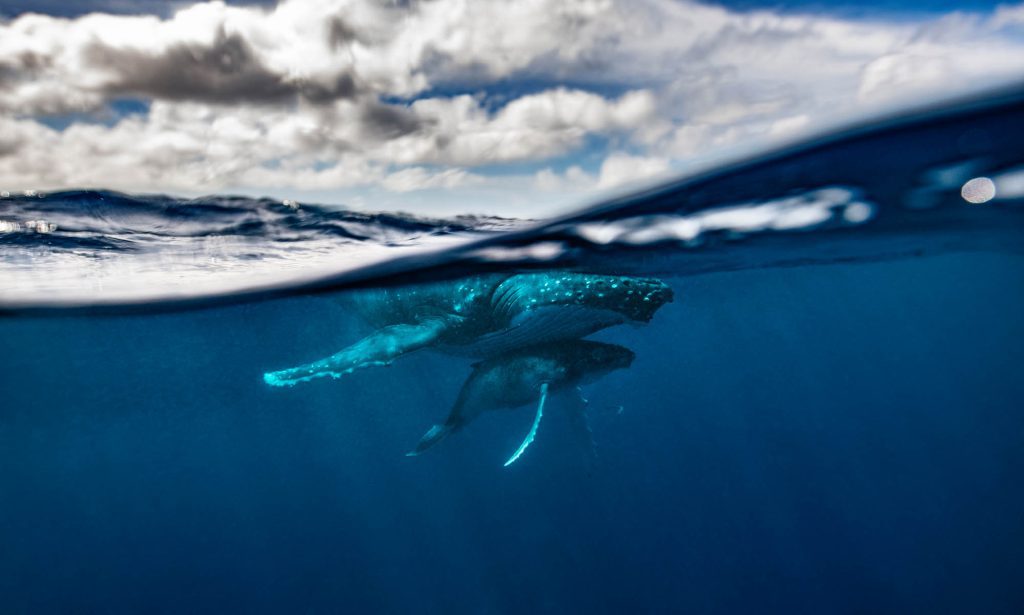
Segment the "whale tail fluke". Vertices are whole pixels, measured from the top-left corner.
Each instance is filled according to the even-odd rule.
[[[412,451],[406,453],[406,456],[418,456],[444,439],[454,431],[454,426],[446,424],[435,424],[428,430],[416,445]]]

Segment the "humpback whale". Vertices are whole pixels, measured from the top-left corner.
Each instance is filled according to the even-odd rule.
[[[515,409],[536,401],[537,408],[533,424],[522,444],[506,462],[506,466],[516,461],[534,439],[543,414],[548,394],[591,382],[612,371],[629,367],[636,355],[628,349],[618,345],[582,340],[570,340],[525,348],[476,363],[472,373],[464,384],[454,405],[445,422],[431,427],[407,456],[417,456],[469,423],[484,412],[501,409]],[[580,439],[591,449],[593,445],[584,412],[586,402],[577,396],[576,402],[568,405],[573,427]]]
[[[371,334],[331,356],[292,368],[264,373],[264,380],[270,386],[288,386],[322,377],[337,378],[361,368],[389,364],[395,359],[419,349],[432,348],[446,353],[481,358],[498,357],[529,346],[582,338],[606,327],[629,322],[648,323],[659,308],[673,299],[672,289],[658,279],[559,271],[527,273],[482,275],[450,281],[380,289],[354,294],[356,308],[375,329]]]

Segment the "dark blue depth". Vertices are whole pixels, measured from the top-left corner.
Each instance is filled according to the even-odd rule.
[[[608,330],[598,338],[627,345],[638,353],[634,365],[587,388],[601,463],[590,476],[567,441],[565,423],[553,410],[528,453],[510,469],[501,465],[529,427],[531,411],[491,413],[418,459],[403,456],[429,425],[445,416],[469,368],[466,360],[423,352],[391,367],[281,390],[263,385],[262,372],[331,353],[363,332],[327,294],[176,314],[0,320],[0,596],[2,612],[433,613],[1021,612],[1024,602],[1019,560],[1024,534],[1022,397],[1024,258],[1002,254],[952,254],[884,263],[761,270],[669,279],[678,297],[645,328]]]

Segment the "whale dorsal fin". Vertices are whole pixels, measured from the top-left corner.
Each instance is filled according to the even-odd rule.
[[[543,415],[543,411],[547,397],[549,385],[545,381],[540,388],[540,397],[535,418],[529,432],[519,447],[513,454],[504,464],[505,468],[517,460],[525,451],[533,441]]]
[[[288,386],[322,377],[330,377],[337,378],[361,368],[388,364],[397,357],[433,344],[446,332],[455,321],[441,318],[434,318],[420,322],[392,325],[378,330],[359,341],[333,355],[317,361],[288,369],[264,374],[264,379],[267,384],[274,386]]]

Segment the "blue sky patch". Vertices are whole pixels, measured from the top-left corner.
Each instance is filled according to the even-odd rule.
[[[52,129],[62,131],[72,124],[79,123],[95,124],[109,127],[113,126],[126,117],[133,115],[143,115],[148,114],[150,107],[150,102],[146,100],[125,98],[112,100],[104,108],[97,111],[72,113],[35,117],[35,120]]]

